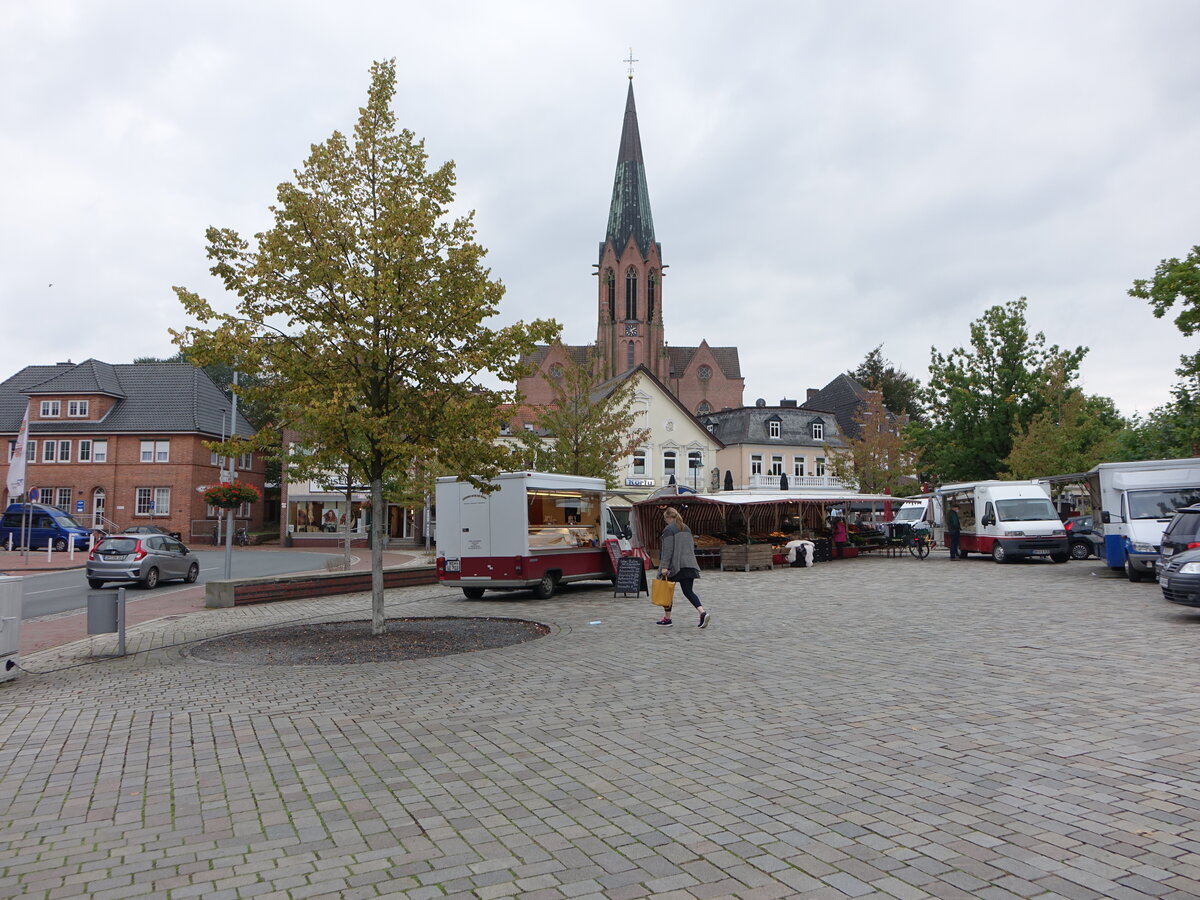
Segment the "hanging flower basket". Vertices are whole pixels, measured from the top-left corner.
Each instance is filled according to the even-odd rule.
[[[252,485],[239,481],[224,482],[211,486],[204,491],[203,496],[206,503],[212,506],[225,509],[234,509],[245,503],[257,502],[260,498],[259,490]]]

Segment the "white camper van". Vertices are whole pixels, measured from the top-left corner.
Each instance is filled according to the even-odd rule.
[[[1115,570],[1123,569],[1130,581],[1140,581],[1145,577],[1153,578],[1163,532],[1177,509],[1200,502],[1200,458],[1107,463],[1095,466],[1086,477],[1094,512],[1094,527],[1103,534],[1105,563]]]
[[[943,517],[952,504],[958,506],[961,524],[960,551],[964,557],[971,553],[988,554],[998,563],[1029,557],[1047,557],[1059,564],[1070,559],[1069,543],[1064,525],[1051,502],[1048,485],[1033,481],[989,481],[944,485],[936,493]],[[944,529],[940,527],[934,533],[944,544]]]
[[[551,597],[560,583],[613,578],[615,570],[614,557],[630,549],[617,520],[605,502],[605,481],[598,478],[531,472],[503,473],[488,484],[494,488],[486,494],[467,481],[450,476],[436,479],[436,518],[437,576],[441,584],[460,587],[468,599],[480,599],[486,590],[531,588],[540,599]]]

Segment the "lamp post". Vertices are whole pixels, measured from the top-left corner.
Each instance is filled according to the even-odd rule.
[[[232,541],[234,525],[234,508],[229,508],[227,512],[227,524],[225,538],[225,563],[224,576],[227,581],[232,578]],[[237,400],[236,388],[238,383],[238,373],[234,370],[233,375],[232,407],[229,422],[229,433],[231,439],[236,428]],[[236,481],[236,460],[234,456],[228,457],[229,465],[228,476],[231,483]]]

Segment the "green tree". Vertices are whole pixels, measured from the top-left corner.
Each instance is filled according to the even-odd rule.
[[[1128,293],[1132,297],[1149,300],[1155,317],[1161,318],[1178,304],[1179,308],[1175,321],[1177,327],[1184,336],[1191,336],[1200,331],[1200,246],[1195,246],[1184,260],[1171,258],[1160,262],[1152,279],[1137,279]]]
[[[1023,479],[1089,471],[1095,464],[1121,459],[1121,437],[1126,425],[1110,398],[1085,395],[1081,389],[1070,385],[1067,373],[1054,366],[1044,392],[1045,406],[1033,416],[1027,426],[1018,424],[1011,451],[1003,462],[1008,478]]]
[[[924,422],[924,410],[921,396],[922,390],[920,382],[882,356],[882,343],[868,353],[858,367],[847,374],[869,389],[882,392],[884,405],[892,412],[898,415],[906,415],[911,422]]]
[[[895,495],[911,480],[915,469],[915,460],[902,434],[904,419],[891,413],[886,405],[881,391],[873,390],[854,418],[859,427],[859,436],[848,440],[846,448],[837,448],[825,444],[825,452],[839,478],[848,485],[863,493],[882,493],[887,491]]]
[[[923,472],[936,481],[964,481],[994,478],[1005,472],[1004,461],[1011,452],[1018,427],[1026,427],[1046,405],[1044,390],[1052,372],[1061,371],[1070,384],[1087,349],[1062,350],[1056,345],[1046,346],[1044,333],[1030,335],[1026,320],[1027,299],[1020,300],[992,307],[970,326],[970,348],[956,348],[947,354],[931,349],[930,378],[925,393],[928,422],[908,429],[913,447],[919,452]]]
[[[568,363],[557,378],[544,375],[553,393],[552,402],[537,411],[534,421],[535,432],[521,430],[516,433],[517,455],[522,466],[542,471],[604,478],[610,488],[617,486],[618,463],[649,440],[650,430],[637,424],[642,412],[631,408],[637,385],[636,378],[625,376],[605,381],[602,371],[591,358],[583,364]]]
[[[384,631],[382,554],[386,486],[399,493],[420,494],[436,471],[458,472],[480,481],[498,473],[508,453],[495,443],[499,406],[514,400],[514,391],[483,388],[477,379],[486,374],[511,384],[524,373],[518,358],[557,336],[558,328],[551,320],[491,329],[484,323],[497,312],[504,286],[482,264],[486,250],[475,241],[473,213],[450,219],[455,183],[453,162],[430,171],[423,142],[397,127],[391,104],[395,91],[395,61],[373,64],[367,104],[360,109],[352,140],[338,132],[315,146],[293,180],[278,186],[273,226],[255,237],[254,248],[231,229],[209,228],[207,238],[212,271],[238,299],[235,315],[218,312],[205,300],[183,287],[174,289],[187,312],[202,324],[173,333],[176,343],[201,365],[220,363],[262,379],[260,386],[244,389],[249,400],[269,393],[281,426],[295,430],[314,451],[314,464],[340,462],[368,481],[372,501],[372,632]]]

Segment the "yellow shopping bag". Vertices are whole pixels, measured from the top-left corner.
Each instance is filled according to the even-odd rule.
[[[663,607],[668,610],[673,606],[673,596],[675,588],[675,582],[660,578],[656,578],[651,583],[651,600],[652,604]]]

